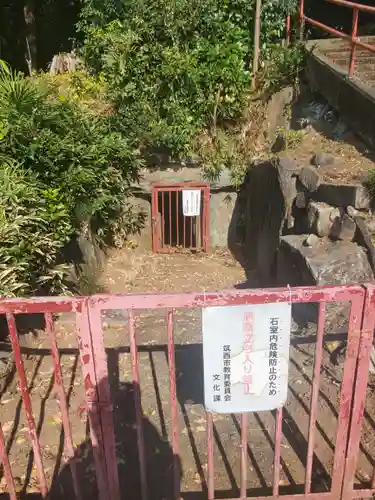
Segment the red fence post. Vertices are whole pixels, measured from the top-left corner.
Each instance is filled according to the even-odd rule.
[[[300,0],[299,11],[300,30],[299,34],[300,40],[301,41],[303,40],[304,36],[305,17],[304,10],[304,0]]]
[[[17,500],[17,496],[13,477],[9,460],[7,453],[4,436],[1,424],[0,425],[0,456],[1,464],[3,468],[10,500]]]
[[[136,416],[137,432],[137,438],[139,459],[141,483],[141,496],[142,500],[148,500],[148,491],[147,478],[146,461],[143,426],[143,415],[141,403],[140,381],[139,372],[139,359],[136,338],[135,318],[133,311],[129,310],[128,314],[129,320],[129,331],[131,355],[132,371],[134,390],[134,399]]]
[[[45,474],[39,439],[35,423],[31,402],[26,374],[24,364],[22,358],[19,342],[15,317],[13,313],[7,313],[6,317],[8,325],[9,335],[13,351],[18,376],[18,380],[26,415],[29,435],[34,455],[35,465],[36,465],[40,491],[43,498],[46,498],[48,494],[48,487]]]
[[[289,13],[286,18],[286,45],[289,46],[291,39],[291,17]]]
[[[111,398],[109,382],[107,359],[104,342],[104,335],[103,331],[101,309],[97,307],[94,300],[88,301],[88,309],[92,355],[92,361],[95,370],[96,384],[96,392],[97,402],[96,407],[99,417],[103,457],[101,457],[105,467],[105,475],[108,491],[108,500],[119,500],[120,496],[120,492],[114,430],[113,415],[113,408]]]
[[[353,296],[351,303],[346,354],[346,358],[344,364],[344,369],[341,388],[339,413],[338,418],[338,427],[336,439],[336,445],[333,470],[332,485],[332,493],[340,497],[344,474],[346,455],[349,433],[349,427],[356,372],[362,325],[362,318],[364,307],[365,292],[363,295]]]
[[[173,462],[174,493],[175,500],[180,499],[180,474],[179,455],[180,451],[179,444],[178,417],[177,397],[176,380],[175,346],[174,345],[173,316],[173,312],[168,310],[167,317],[168,352],[168,364],[169,368],[170,390],[171,415],[172,425],[172,440]]]
[[[349,442],[346,456],[345,471],[343,481],[342,500],[348,500],[353,498],[353,485],[356,472],[364,413],[366,401],[367,389],[369,374],[371,349],[373,344],[375,323],[375,289],[374,285],[367,285],[366,297],[363,316],[360,348],[358,358],[356,380],[352,410],[351,423],[349,433]],[[375,489],[374,477],[370,488]],[[358,494],[357,498],[361,498],[360,491],[356,492]]]
[[[353,75],[355,70],[356,58],[356,43],[355,43],[357,36],[358,27],[359,9],[354,7],[353,12],[353,20],[351,38],[352,42],[351,43],[352,47],[351,48],[351,52],[349,66],[349,77],[351,78]]]
[[[53,363],[54,367],[54,380],[57,394],[59,401],[65,438],[65,446],[67,450],[67,455],[70,460],[69,464],[70,466],[76,500],[81,500],[82,498],[78,477],[72,433],[69,417],[69,413],[63,382],[60,358],[57,343],[52,313],[45,313],[45,320],[46,330],[50,339]]]
[[[81,361],[86,403],[90,428],[90,434],[96,470],[96,476],[99,495],[99,500],[108,500],[110,497],[108,488],[105,459],[104,454],[104,442],[98,406],[97,380],[96,375],[94,358],[88,311],[87,299],[86,299],[81,311],[76,314],[76,323],[78,343]]]

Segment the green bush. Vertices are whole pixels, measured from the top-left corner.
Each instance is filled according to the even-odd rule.
[[[107,81],[109,98],[113,103],[117,112],[118,123],[128,134],[130,130],[143,148],[166,148],[175,156],[188,153],[193,137],[202,129],[237,119],[242,113],[250,91],[251,76],[249,66],[252,57],[253,23],[255,1],[235,0],[231,2],[224,0],[144,0],[137,2],[108,0],[104,2],[96,0],[85,0],[80,27],[85,36],[83,52],[86,60],[92,68],[102,73]],[[285,23],[285,12],[295,4],[294,0],[285,1],[265,0],[262,11],[264,24],[262,46],[265,54],[269,45],[279,39],[283,32]]]
[[[0,69],[0,160],[5,166],[1,166],[0,195],[2,242],[0,264],[7,266],[0,275],[6,284],[0,292],[9,294],[18,292],[27,293],[45,284],[51,292],[64,290],[65,272],[54,268],[56,264],[62,257],[62,252],[68,240],[83,231],[87,231],[99,238],[102,243],[115,243],[120,245],[126,235],[137,230],[142,221],[142,217],[132,212],[127,201],[132,182],[137,181],[139,164],[132,145],[124,136],[112,130],[109,118],[86,113],[63,96],[56,95],[56,89],[41,79],[30,79],[12,71],[3,63]],[[14,269],[12,277],[8,271]]]
[[[0,148],[0,157],[14,160],[36,174],[39,184],[50,188],[59,189],[66,208],[76,229],[89,222],[94,231],[104,227],[106,232],[103,236],[109,236],[111,225],[122,212],[132,182],[137,180],[139,163],[131,143],[121,134],[113,131],[108,117],[87,115],[65,98],[54,94],[54,88],[38,80],[33,80],[4,69],[0,73]],[[135,221],[129,220],[129,231]]]

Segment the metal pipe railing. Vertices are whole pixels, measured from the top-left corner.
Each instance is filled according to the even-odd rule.
[[[364,5],[348,1],[349,0],[325,0],[326,2],[351,9],[353,10],[353,15],[352,30],[350,35],[337,30],[336,29],[324,24],[305,15],[305,0],[300,0],[299,12],[300,28],[300,38],[303,39],[304,27],[306,23],[308,23],[327,32],[349,41],[351,48],[350,58],[348,70],[348,75],[350,79],[354,74],[356,65],[356,50],[358,46],[375,54],[375,46],[362,42],[358,37],[358,28],[359,12],[365,12],[375,14],[375,7],[368,5]]]

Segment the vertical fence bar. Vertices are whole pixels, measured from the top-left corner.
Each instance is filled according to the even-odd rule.
[[[169,242],[170,248],[172,245],[172,191],[169,191]]]
[[[110,496],[108,484],[105,459],[104,442],[99,410],[98,397],[97,382],[91,334],[87,298],[81,308],[83,310],[76,312],[76,325],[79,349],[84,383],[85,399],[87,404],[90,434],[95,464],[95,469],[99,496],[99,500],[108,500]]]
[[[9,331],[9,335],[13,351],[21,394],[24,405],[27,420],[28,430],[33,450],[41,494],[43,498],[46,498],[48,494],[48,487],[45,475],[39,440],[36,429],[35,422],[33,415],[30,395],[28,389],[27,379],[21,353],[18,336],[15,318],[12,313],[7,313],[6,317]]]
[[[186,218],[183,214],[183,248],[186,248]]]
[[[324,322],[325,318],[325,303],[323,302],[319,304],[319,313],[317,331],[316,350],[315,355],[314,370],[312,384],[312,392],[310,410],[310,415],[308,439],[307,462],[305,480],[305,496],[311,492],[311,484],[315,437],[317,411],[320,383],[320,374],[322,361],[323,351]]]
[[[206,414],[207,440],[207,478],[208,496],[208,500],[214,500],[214,447],[213,424],[213,420],[212,413],[208,412]]]
[[[165,192],[163,191],[159,191],[161,195],[161,201],[162,199],[161,208],[161,239],[162,239],[161,243],[161,247],[162,249],[165,245],[165,202],[164,198],[165,196]]]
[[[137,432],[137,438],[140,468],[141,488],[141,496],[142,500],[148,500],[147,481],[146,462],[145,451],[143,425],[143,419],[141,403],[139,368],[139,362],[136,339],[135,322],[135,317],[133,311],[129,310],[128,314],[129,318],[129,327],[130,343],[133,381],[134,387],[134,399],[136,416]]]
[[[300,26],[299,35],[300,41],[302,41],[304,37],[305,18],[304,7],[304,0],[300,0],[299,11],[299,18]]]
[[[96,304],[95,298],[89,300],[89,312],[90,330],[92,346],[92,352],[94,356],[98,403],[97,407],[99,412],[100,422],[103,439],[103,448],[106,471],[106,477],[110,500],[119,500],[120,496],[120,491],[118,473],[113,416],[113,409],[109,384],[108,363],[105,349],[101,307]]]
[[[358,357],[356,380],[354,395],[351,424],[349,432],[349,439],[348,448],[346,456],[345,471],[342,492],[342,500],[348,500],[353,498],[353,485],[357,467],[360,442],[367,392],[370,364],[370,359],[374,336],[375,318],[375,287],[371,285],[367,286],[362,325],[362,329],[360,347]],[[372,483],[372,488],[375,488],[375,468]]]
[[[279,407],[276,411],[275,428],[275,448],[274,453],[273,476],[273,496],[276,497],[279,495],[280,471],[281,444],[282,436],[282,431],[283,409]]]
[[[356,43],[355,43],[357,36],[358,27],[359,9],[357,8],[353,8],[353,21],[352,25],[351,42],[351,52],[349,66],[349,77],[351,78],[353,75],[355,70],[356,62]]]
[[[291,17],[289,13],[286,18],[286,45],[288,46],[290,45],[291,37]]]
[[[6,448],[5,440],[1,424],[0,425],[0,458],[3,468],[10,500],[17,500],[17,496],[15,488],[14,481],[9,460]]]
[[[158,193],[157,189],[153,188],[152,191],[151,206],[152,214],[152,249],[155,254],[160,248],[160,226],[159,228],[160,222],[158,202]]]
[[[180,192],[178,189],[176,192],[176,244],[178,248],[180,243],[179,234],[179,196]]]
[[[193,228],[195,217],[191,217],[189,218],[190,222],[190,248],[194,248],[193,239]]]
[[[190,238],[189,247],[192,248],[193,248],[193,219],[194,219],[193,217],[189,217],[190,229]]]
[[[199,215],[198,217],[197,215],[196,231],[196,235],[197,245],[199,248],[203,250],[204,244],[203,246],[202,231],[202,224],[201,215]]]
[[[241,416],[241,483],[240,494],[242,499],[245,500],[247,497],[247,448],[248,444],[247,437],[248,415],[247,413],[242,413]]]
[[[336,445],[333,468],[331,493],[335,498],[339,498],[342,491],[342,483],[344,476],[347,452],[347,447],[349,439],[349,427],[352,410],[352,400],[355,393],[354,389],[357,365],[362,328],[362,317],[364,309],[365,289],[362,294],[353,294],[351,305],[348,332],[348,337],[341,388],[338,421],[338,426],[336,438]]]
[[[204,197],[203,206],[203,224],[202,222],[203,230],[203,247],[204,251],[207,251],[209,246],[209,241],[210,219],[210,188],[206,186],[203,190]]]
[[[54,368],[54,374],[56,391],[59,401],[65,438],[65,445],[70,462],[69,461],[72,476],[74,492],[77,500],[81,500],[82,497],[79,484],[77,469],[75,458],[75,453],[67,403],[66,396],[63,384],[63,379],[62,375],[60,358],[56,338],[56,334],[54,326],[53,318],[51,313],[45,313],[45,320],[46,330],[50,340],[51,344],[52,357]]]
[[[177,402],[176,379],[175,350],[174,343],[173,320],[173,312],[168,310],[167,317],[168,341],[168,360],[169,370],[170,392],[171,413],[172,425],[172,440],[173,464],[174,497],[176,500],[180,498],[180,474],[179,457],[180,453],[179,449],[178,426],[178,411]]]

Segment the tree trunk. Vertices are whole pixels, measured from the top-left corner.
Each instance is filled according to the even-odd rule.
[[[26,52],[25,56],[26,60],[29,70],[30,75],[37,70],[37,47],[36,30],[35,13],[34,4],[34,0],[25,0],[24,9],[24,16],[26,28],[26,37]]]
[[[254,24],[254,40],[253,63],[253,77],[252,84],[254,88],[256,83],[256,78],[259,66],[260,46],[260,37],[261,25],[260,27],[261,21],[261,10],[262,0],[256,0],[256,6]]]

